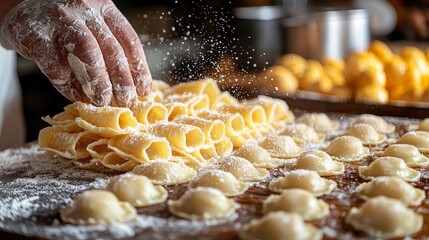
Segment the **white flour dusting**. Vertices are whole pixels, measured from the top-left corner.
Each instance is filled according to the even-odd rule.
[[[153,216],[145,214],[146,209],[139,209],[139,218],[136,222],[114,224],[110,226],[78,226],[62,223],[59,216],[59,208],[71,203],[77,194],[88,189],[103,188],[111,175],[83,170],[63,162],[45,153],[39,152],[37,144],[33,144],[26,148],[12,149],[0,152],[0,230],[17,233],[23,235],[48,239],[75,239],[79,240],[92,239],[120,239],[143,235],[151,239],[185,239],[191,234],[197,234],[205,228],[220,224],[229,224],[238,217],[237,213],[226,219],[204,222],[183,220],[172,217],[162,216]],[[169,191],[171,197],[178,193]],[[162,205],[158,207],[166,207]]]

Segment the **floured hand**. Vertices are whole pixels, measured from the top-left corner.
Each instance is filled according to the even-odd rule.
[[[0,43],[7,48],[15,50],[24,57],[35,61],[44,74],[49,78],[56,89],[71,101],[88,101],[98,106],[113,104],[129,107],[138,95],[142,96],[148,94],[150,90],[151,77],[139,38],[127,20],[110,0],[27,0],[15,7],[4,19],[1,28]]]

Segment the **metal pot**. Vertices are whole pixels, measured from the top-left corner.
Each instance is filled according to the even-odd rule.
[[[338,10],[310,13],[305,15],[287,18],[282,21],[283,43],[283,53],[295,53],[311,59],[320,60],[324,58],[344,58],[350,53],[354,51],[362,51],[366,50],[371,40],[370,25],[370,18],[367,10],[361,9],[352,9],[348,10]]]
[[[236,56],[238,66],[242,69],[252,70],[259,69],[263,69],[268,65],[272,64],[282,55],[282,46],[281,23],[284,14],[282,6],[264,6],[262,7],[242,7],[233,9],[235,33],[236,33],[236,38],[233,42],[235,46],[232,54]]]

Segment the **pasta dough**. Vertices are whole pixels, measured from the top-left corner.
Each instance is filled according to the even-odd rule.
[[[329,154],[321,150],[310,150],[300,154],[297,159],[296,163],[294,167],[296,169],[305,169],[317,172],[321,176],[329,176],[341,174],[344,172],[344,164],[340,162],[335,161],[331,158]]]
[[[366,147],[364,147],[361,141],[355,137],[351,136],[340,136],[332,140],[326,148],[325,151],[334,159],[340,161],[344,161],[349,162],[354,161],[358,161],[369,154],[369,149]]]
[[[96,224],[112,224],[116,222],[125,222],[130,221],[136,218],[136,211],[128,202],[120,202],[113,193],[103,190],[91,190],[80,193],[70,206],[63,207],[60,211],[61,218],[64,222],[81,225]]]
[[[204,187],[208,187],[215,188],[221,191],[225,196],[229,197],[241,195],[249,188],[248,184],[244,182],[238,180],[233,174],[220,170],[208,170],[200,175],[200,176],[192,180],[189,184],[189,188]]]
[[[132,172],[139,175],[143,175],[149,178],[153,183],[161,185],[173,185],[177,184],[186,183],[193,179],[196,174],[195,170],[187,166],[181,162],[176,162],[160,160],[155,160],[148,163],[135,167]]]
[[[237,156],[245,159],[252,163],[255,167],[266,168],[273,168],[279,166],[283,164],[283,160],[281,159],[271,158],[271,157],[267,150],[257,145],[253,145],[249,144],[250,145],[246,145],[239,148],[235,151],[233,153],[234,156]]]
[[[422,216],[415,213],[410,209],[407,209],[400,201],[380,196],[371,199],[367,201],[359,208],[352,208],[346,219],[346,223],[352,225],[355,229],[360,230],[374,237],[381,238],[387,238],[404,237],[417,232],[422,228],[423,222]]]
[[[387,137],[386,136],[385,134],[379,133],[370,125],[365,123],[359,123],[353,125],[349,128],[347,130],[343,135],[356,137],[357,138],[361,141],[363,145],[376,145],[380,144],[385,141]]]
[[[86,131],[74,133],[64,132],[61,127],[54,126],[52,127],[47,127],[41,130],[39,133],[38,141],[40,146],[40,150],[44,150],[68,159],[81,159],[86,158],[90,156],[89,152],[86,149],[88,145],[95,141],[99,140],[99,137]]]
[[[294,141],[302,146],[302,145],[318,143],[323,142],[325,138],[325,135],[321,133],[317,133],[313,128],[305,124],[301,123],[291,125],[287,125],[284,130],[279,134],[282,135],[287,135],[291,137]]]
[[[325,113],[306,113],[299,117],[296,121],[296,123],[302,123],[307,125],[311,127],[315,130],[319,132],[323,132],[326,133],[334,131],[338,129],[339,125],[340,124],[336,121],[332,121]]]
[[[417,181],[420,177],[420,172],[410,168],[406,165],[405,161],[399,158],[393,157],[382,157],[375,160],[368,166],[361,166],[358,168],[359,174],[363,179],[367,180],[371,180],[377,177],[382,176],[395,176],[403,179],[410,182]]]
[[[383,157],[388,156],[400,158],[404,160],[409,167],[420,167],[429,165],[429,158],[419,152],[419,151],[415,146],[407,144],[394,144],[389,146],[379,155]]]
[[[173,214],[179,217],[194,220],[207,220],[227,217],[233,214],[238,206],[232,199],[229,199],[222,194],[222,192],[214,188],[199,187],[187,190],[177,201],[169,200],[168,205],[169,211]]]
[[[252,220],[242,228],[239,234],[240,238],[244,240],[270,240],[279,239],[302,240],[321,240],[324,233],[310,224],[305,223],[301,216],[295,213],[271,212],[266,215],[260,219]]]
[[[352,124],[353,125],[363,123],[371,125],[376,131],[385,134],[391,133],[395,130],[395,126],[386,122],[382,117],[377,116],[369,114],[362,114],[355,118],[355,119]]]
[[[318,200],[314,195],[307,191],[302,189],[288,189],[290,190],[285,190],[279,195],[270,195],[263,203],[263,211],[264,213],[276,211],[282,211],[300,214],[304,220],[309,221],[322,218],[329,214],[329,205],[322,200]]]
[[[360,198],[367,199],[379,196],[384,196],[390,198],[396,199],[400,201],[407,206],[416,206],[420,205],[426,196],[424,191],[420,189],[414,187],[402,179],[397,177],[386,176],[382,176],[374,179],[368,183],[363,183],[356,188],[356,192]]]
[[[116,176],[110,179],[110,181],[105,189],[115,194],[117,198],[121,201],[125,201],[136,207],[141,207],[155,204],[163,202],[167,199],[168,194],[166,190],[161,186],[154,186],[148,178],[144,176],[128,173],[122,175]]]
[[[108,143],[108,147],[124,158],[132,160],[138,163],[145,163],[155,159],[166,159],[170,157],[172,153],[169,142],[165,138],[159,137],[147,132],[137,132],[127,135],[122,135],[114,137],[109,139]]]
[[[269,190],[273,192],[280,193],[285,190],[293,188],[297,188],[306,190],[310,192],[316,196],[320,196],[331,192],[335,189],[337,185],[335,181],[326,179],[320,177],[316,172],[307,170],[293,170],[295,171],[286,172],[284,177],[281,177],[271,181],[268,186]]]
[[[259,181],[269,176],[269,171],[265,169],[261,168],[256,168],[248,161],[240,157],[234,156],[229,156],[222,159],[222,161],[218,164],[217,168],[224,171],[229,172],[235,176],[239,180],[247,182],[254,181]]]
[[[421,131],[412,131],[403,135],[396,143],[397,144],[408,144],[417,147],[420,152],[425,152],[423,153],[429,152],[429,132]]]
[[[302,148],[298,146],[294,140],[289,136],[269,135],[269,136],[265,138],[265,140],[260,143],[261,147],[267,150],[271,157],[278,158],[291,158],[296,157],[302,152],[303,152]]]

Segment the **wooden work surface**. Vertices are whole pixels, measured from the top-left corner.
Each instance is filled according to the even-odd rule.
[[[61,222],[58,211],[60,207],[71,202],[77,194],[87,189],[100,188],[106,183],[109,177],[119,173],[94,173],[68,165],[64,165],[60,160],[54,159],[47,154],[37,154],[37,144],[33,144],[25,148],[0,152],[0,182],[0,230],[7,232],[14,232],[18,235],[4,235],[16,240],[28,236],[44,239],[189,239],[238,239],[238,232],[243,224],[262,216],[261,212],[262,202],[271,194],[267,187],[268,182],[274,178],[282,176],[281,168],[271,169],[271,176],[263,181],[253,184],[245,194],[234,199],[240,206],[236,213],[229,218],[216,221],[202,222],[179,219],[169,213],[165,203],[138,209],[140,219],[136,222],[114,225],[109,227],[99,226],[75,226]],[[365,234],[357,231],[344,222],[345,217],[352,207],[358,207],[364,202],[355,195],[355,188],[364,181],[358,176],[357,167],[363,165],[368,165],[372,159],[368,157],[361,161],[353,163],[345,163],[346,169],[344,174],[327,178],[336,181],[338,186],[332,193],[319,197],[330,204],[330,212],[329,216],[310,223],[323,230],[324,239],[372,239]],[[396,139],[407,131],[410,125],[418,123],[416,119],[385,117],[388,121],[396,125],[396,132],[387,136],[392,140]],[[429,238],[429,197],[428,197],[421,206],[411,208],[424,216],[424,225],[421,231],[411,237],[418,239]],[[418,169],[423,174],[419,182],[411,184],[425,190],[425,194],[429,196],[429,167]],[[340,113],[328,113],[332,119],[341,121],[344,130],[350,122],[357,115]],[[187,189],[186,185],[179,185],[168,188],[169,199],[176,199]],[[388,145],[384,143],[371,150],[380,150]],[[295,108],[294,112],[297,116],[306,112]],[[333,138],[335,134],[328,137],[328,141]],[[17,188],[23,188],[21,192]]]

